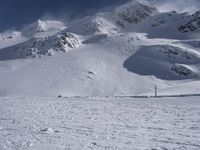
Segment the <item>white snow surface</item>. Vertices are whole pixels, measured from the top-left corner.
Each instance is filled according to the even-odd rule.
[[[200,100],[199,102],[200,97],[188,97],[186,98],[151,98],[147,99],[115,98],[62,98],[58,99],[52,98],[0,98],[0,149],[3,150],[86,150],[171,150],[200,150]]]
[[[56,20],[39,20],[23,28],[10,30],[0,33],[0,150],[200,150],[200,144],[200,58],[200,22],[199,11],[192,15],[187,13],[179,12],[159,12],[157,8],[143,0],[126,3],[111,10],[102,11],[97,14],[66,23]],[[156,87],[158,96],[153,99]]]

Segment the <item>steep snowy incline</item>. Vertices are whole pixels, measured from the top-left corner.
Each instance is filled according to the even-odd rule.
[[[16,45],[20,43],[22,43],[28,40],[29,38],[22,36],[22,33],[19,31],[14,31],[10,30],[12,31],[5,31],[7,32],[0,33],[0,49],[1,49],[11,46]]]
[[[68,96],[77,96],[75,95],[84,96],[102,96],[125,95],[136,95],[141,94],[148,91],[153,93],[153,89],[155,82],[163,88],[168,86],[165,82],[150,76],[149,77],[145,77],[129,72],[123,67],[123,63],[127,57],[122,55],[117,55],[121,52],[118,52],[114,49],[107,49],[99,45],[93,44],[89,46],[84,46],[77,49],[61,55],[55,55],[52,57],[46,57],[42,59],[31,59],[8,61],[7,62],[1,61],[0,64],[0,71],[1,69],[0,77],[1,81],[0,88],[0,96],[17,96],[21,95],[28,96],[51,96],[55,97],[59,95]]]

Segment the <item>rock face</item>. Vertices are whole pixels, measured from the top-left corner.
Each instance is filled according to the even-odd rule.
[[[191,76],[193,72],[188,68],[184,66],[180,65],[175,65],[170,69],[177,74],[179,76],[185,77],[186,78]]]
[[[185,24],[180,26],[178,29],[180,31],[184,33],[198,31],[200,31],[200,11],[198,11],[191,16],[192,18],[190,21]]]
[[[54,36],[48,37],[32,38],[32,39],[28,41],[15,46],[9,47],[1,50],[0,53],[0,60],[14,59],[21,58],[34,57],[51,56],[56,52],[65,52],[68,50],[79,46],[80,44],[79,40],[71,33],[65,32],[61,33],[60,33]]]
[[[63,50],[69,47],[70,48],[75,48],[79,46],[80,44],[79,40],[74,36],[74,34],[67,32],[65,32],[60,34],[56,37],[58,38],[58,42],[56,46],[57,47],[63,49]]]

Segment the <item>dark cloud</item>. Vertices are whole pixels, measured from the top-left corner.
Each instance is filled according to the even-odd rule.
[[[31,22],[39,18],[45,14],[49,14],[56,17],[61,15],[70,17],[71,18],[77,15],[83,14],[82,15],[94,12],[99,9],[105,6],[121,2],[123,2],[126,0],[0,0],[0,30],[21,25],[25,23]]]

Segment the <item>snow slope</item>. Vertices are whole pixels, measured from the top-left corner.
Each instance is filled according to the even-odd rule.
[[[104,96],[127,95],[136,95],[153,94],[155,84],[164,95],[165,90],[169,96],[170,93],[199,94],[200,85],[198,83],[200,76],[200,72],[199,29],[188,32],[188,27],[193,27],[195,21],[195,28],[198,28],[198,12],[192,15],[180,12],[160,12],[151,4],[145,1],[131,1],[113,9],[98,13],[93,16],[89,16],[81,19],[72,21],[66,25],[62,22],[54,20],[40,20],[18,31],[7,31],[0,34],[0,96],[51,96],[55,97],[59,95],[66,96]]]
[[[52,57],[46,57],[42,59],[33,59],[17,60],[4,62],[0,62],[0,67],[1,71],[0,78],[5,80],[1,80],[0,90],[3,96],[16,96],[21,95],[22,92],[24,96],[50,96],[55,97],[59,95],[68,96],[88,96],[86,95],[95,96],[103,96],[122,95],[141,94],[146,91],[151,91],[153,88],[154,80],[157,80],[157,82],[161,87],[165,86],[164,82],[160,80],[153,77],[144,77],[137,74],[133,74],[127,71],[123,66],[123,61],[127,58],[117,54],[114,49],[106,49],[100,45],[90,45],[73,50],[68,52],[61,55],[55,55]],[[144,89],[144,84],[146,86]]]

